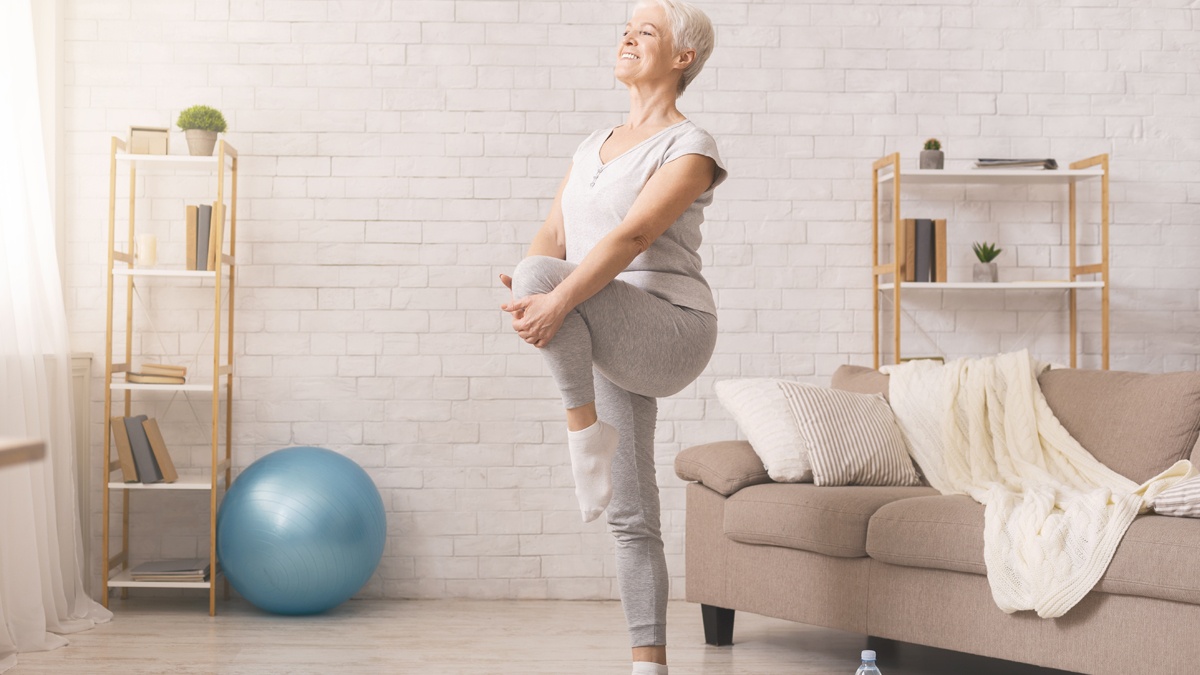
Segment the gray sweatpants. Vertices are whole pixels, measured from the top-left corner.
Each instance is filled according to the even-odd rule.
[[[615,538],[618,581],[633,647],[666,644],[666,608],[669,583],[661,535],[660,507],[654,460],[654,439],[658,397],[673,395],[695,380],[709,363],[716,341],[717,317],[704,312],[678,306],[617,279],[569,313],[557,334],[542,350],[568,409],[595,401],[599,418],[617,428],[620,438],[613,468],[613,496],[607,510],[608,523]],[[575,264],[543,255],[525,258],[513,272],[513,294],[518,298],[551,291],[575,269]]]

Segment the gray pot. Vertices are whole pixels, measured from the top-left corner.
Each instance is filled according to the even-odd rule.
[[[217,139],[217,132],[197,129],[189,129],[184,131],[190,155],[195,156],[212,156]]]
[[[977,262],[973,264],[973,282],[990,282],[994,283],[998,281],[998,266],[996,262],[985,263]]]
[[[944,165],[944,153],[940,150],[923,150],[920,154],[920,158],[919,163],[920,169],[943,169]]]

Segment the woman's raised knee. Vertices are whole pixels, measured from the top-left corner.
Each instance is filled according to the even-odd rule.
[[[548,293],[564,280],[575,266],[564,260],[547,256],[534,255],[524,258],[515,268],[512,275],[513,283],[512,289],[515,297],[521,298],[531,295]]]

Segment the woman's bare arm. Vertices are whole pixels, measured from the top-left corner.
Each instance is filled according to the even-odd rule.
[[[696,199],[711,186],[715,176],[715,162],[710,158],[700,155],[686,155],[659,168],[647,183],[620,225],[602,239],[585,257],[578,267],[550,293],[533,295],[507,303],[501,307],[513,315],[513,327],[523,339],[539,348],[545,346],[557,332],[569,311],[596,293],[609,283],[673,224]]]

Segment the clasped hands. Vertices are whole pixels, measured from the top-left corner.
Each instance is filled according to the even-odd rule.
[[[554,294],[535,294],[520,299],[516,299],[501,305],[501,309],[512,314],[512,328],[526,342],[538,348],[546,346],[558,331],[570,309]],[[513,286],[511,277],[501,274],[500,278],[503,284],[511,291]]]

